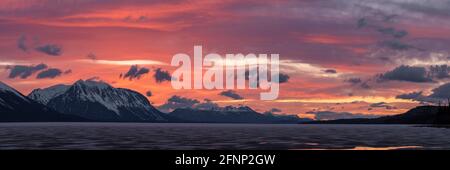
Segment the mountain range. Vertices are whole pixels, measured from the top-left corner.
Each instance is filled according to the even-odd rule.
[[[307,119],[301,119],[297,116],[290,116],[270,114],[261,114],[246,106],[235,107],[231,106],[224,107],[219,109],[205,110],[189,108],[180,108],[175,110],[170,113],[163,113],[150,104],[146,97],[135,91],[123,88],[115,88],[105,82],[93,80],[80,80],[71,85],[56,85],[46,88],[33,90],[28,96],[24,96],[14,89],[3,83],[0,84],[0,121],[88,121],[111,122],[192,122],[215,123],[297,123],[311,120]]]
[[[86,119],[76,116],[64,114],[59,112],[33,100],[17,91],[4,83],[0,82],[0,122],[51,122],[82,121],[88,121]]]
[[[301,123],[324,124],[450,124],[450,106],[420,106],[410,110],[403,114],[373,118],[346,119],[322,121],[314,121],[310,119],[303,119],[293,115],[282,115],[267,113],[259,113],[246,106],[233,106],[219,107],[211,109],[187,108],[179,108],[169,113],[163,113],[150,104],[146,97],[135,91],[123,88],[115,88],[105,82],[92,80],[80,80],[71,85],[57,85],[42,89],[35,89],[27,96],[25,96],[13,88],[1,82],[0,83],[0,122],[54,122],[77,121],[114,122],[177,122],[181,123],[185,122],[194,123]]]
[[[187,108],[182,108],[176,109],[172,112],[169,115],[178,119],[198,123],[299,123],[308,121],[312,121],[309,119],[302,119],[295,115],[277,115],[268,113],[264,114],[259,113],[247,106],[240,106],[236,107],[230,106],[225,107],[212,110],[207,110]]]
[[[61,113],[73,115],[96,121],[121,122],[167,122],[168,120],[165,115],[150,104],[146,97],[137,92],[128,89],[120,88],[115,88],[104,82],[91,80],[79,80],[70,86],[64,85],[57,85],[43,89],[37,89],[32,91],[28,96],[32,99],[53,109]]]

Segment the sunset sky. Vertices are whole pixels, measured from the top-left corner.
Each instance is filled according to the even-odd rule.
[[[43,88],[58,84],[71,84],[80,79],[94,79],[107,82],[113,86],[133,89],[145,95],[150,90],[152,94],[148,99],[156,106],[163,105],[171,96],[176,95],[201,101],[206,98],[223,106],[243,104],[262,112],[277,108],[277,114],[295,114],[305,117],[323,119],[394,114],[402,113],[416,106],[432,103],[450,96],[449,74],[450,68],[446,67],[450,58],[450,2],[446,0],[425,1],[421,0],[232,0],[211,1],[173,0],[1,0],[0,5],[0,80],[19,90],[26,95],[36,88]],[[242,99],[238,99],[221,95],[222,90],[173,90],[169,81],[155,80],[155,74],[171,73],[177,68],[170,66],[171,58],[178,53],[186,53],[192,56],[194,45],[202,45],[204,53],[217,53],[223,55],[230,53],[280,54],[281,72],[289,76],[288,82],[281,83],[280,97],[273,101],[260,101],[258,90],[234,90]],[[137,75],[125,76],[133,65],[137,65],[137,69],[147,68],[150,72]]]

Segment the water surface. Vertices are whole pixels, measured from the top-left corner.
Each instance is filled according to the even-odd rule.
[[[297,149],[450,149],[450,129],[443,128],[421,127],[406,125],[294,125],[244,124],[163,124],[141,123],[0,123],[0,149],[280,149],[284,150]]]

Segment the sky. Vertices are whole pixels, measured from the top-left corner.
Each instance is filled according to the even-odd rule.
[[[200,103],[214,103],[222,106],[231,105],[247,105],[260,112],[268,111],[279,114],[291,114],[309,118],[326,119],[382,116],[402,113],[416,106],[434,104],[450,97],[449,65],[450,39],[450,1],[444,0],[249,0],[198,1],[190,0],[128,0],[1,0],[0,5],[0,80],[15,88],[26,95],[36,88],[43,88],[58,84],[71,84],[80,79],[93,79],[106,82],[115,87],[129,88],[146,95],[153,105],[163,108],[170,108],[167,101],[177,96],[180,102],[196,100]],[[172,57],[178,53],[192,54],[194,45],[202,45],[204,54],[215,53],[223,55],[231,53],[280,54],[280,69],[286,80],[280,84],[280,96],[276,101],[259,101],[260,90],[175,90],[167,80],[176,68],[170,65]]]

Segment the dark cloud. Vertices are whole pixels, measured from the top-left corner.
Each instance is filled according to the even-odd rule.
[[[432,104],[437,104],[446,100],[450,99],[450,83],[446,83],[432,90],[432,94],[428,96],[423,95],[423,93],[421,92],[415,92],[404,94],[403,94],[396,96],[396,98],[413,100],[414,101],[418,101],[422,103],[423,104],[431,103]]]
[[[350,78],[343,81],[346,82],[353,84],[358,84],[362,82],[363,81],[359,78]]]
[[[150,90],[145,93],[147,97],[149,97],[153,96],[153,94]]]
[[[199,101],[195,99],[191,99],[183,97],[177,96],[175,95],[168,99],[168,102],[175,103],[185,104],[185,105],[189,106],[193,106],[195,104],[199,103]]]
[[[381,41],[380,44],[383,48],[384,47],[394,50],[403,51],[411,49],[419,49],[413,46],[402,42],[398,40],[384,40],[386,41]]]
[[[368,22],[366,18],[361,18],[359,19],[358,19],[357,23],[357,27],[360,28],[362,28],[368,25]]]
[[[307,112],[307,114],[313,114],[315,119],[318,120],[329,120],[344,119],[363,118],[374,118],[378,116],[363,114],[356,113],[342,112],[324,111],[310,111],[312,112]]]
[[[427,97],[438,99],[450,99],[450,83],[446,83],[446,84],[440,86],[432,90],[433,93],[429,96]]]
[[[391,36],[395,38],[402,38],[408,35],[408,32],[404,30],[396,30],[395,28],[389,27],[387,28],[381,28],[377,29],[377,31],[385,35],[387,35]]]
[[[364,82],[360,84],[360,87],[364,89],[369,89],[372,87],[367,83],[369,82]]]
[[[123,75],[123,74],[120,75],[121,79],[123,77],[124,79],[127,78],[130,80],[136,79],[140,79],[142,75],[149,73],[150,70],[149,69],[144,67],[140,68],[139,67],[138,65],[132,65],[129,70],[128,72]]]
[[[23,79],[25,79],[32,75],[34,73],[38,71],[46,69],[48,66],[45,64],[38,64],[40,65],[32,66],[26,66],[22,65],[10,66],[6,68],[9,69],[10,69],[10,73],[8,77],[12,79],[19,77]]]
[[[432,82],[438,79],[441,79],[450,78],[449,71],[450,73],[450,68],[446,65],[438,65],[430,66],[428,69],[424,67],[414,66],[407,66],[403,65],[396,68],[395,69],[384,74],[379,75],[380,80],[395,80],[413,82]]]
[[[161,83],[165,81],[171,81],[171,76],[168,71],[162,70],[161,68],[157,68],[155,71],[154,76],[155,80],[157,83]]]
[[[364,82],[360,79],[362,78],[358,78],[354,77],[356,78],[350,78],[343,81],[346,82],[356,86],[357,85],[359,85],[360,88],[365,89],[370,89],[371,87],[368,83],[368,81]]]
[[[389,39],[387,40],[380,41],[379,44],[382,47],[388,48],[392,50],[399,51],[405,51],[411,49],[413,49],[422,50],[416,47],[403,42],[398,39],[400,39],[406,37],[409,33],[405,30],[397,29],[393,27],[388,27],[384,26],[386,22],[392,21],[393,18],[397,17],[397,15],[387,15],[380,13],[379,13],[375,15],[379,15],[382,17],[376,17],[379,19],[374,19],[379,21],[380,22],[371,23],[369,24],[367,18],[362,18],[357,21],[358,28],[368,27],[384,35],[389,36]]]
[[[135,75],[135,77],[139,77],[141,75],[149,73],[150,70],[147,68],[143,67],[138,70],[138,71]]]
[[[407,66],[403,65],[398,67],[391,71],[387,72],[384,74],[380,75],[380,80],[394,80],[412,82],[422,83],[425,82],[431,82],[432,80],[429,76],[426,69],[423,67]]]
[[[391,22],[400,15],[394,14],[390,15],[386,15],[383,17],[383,21],[386,22]]]
[[[398,16],[399,15],[393,14],[395,15],[388,15],[381,13],[377,13],[376,16],[371,17],[371,21],[369,24],[369,18],[365,17],[357,20],[357,27],[359,28],[368,27],[384,35],[386,35],[390,37],[397,38],[397,39],[405,37],[409,34],[406,30],[397,29],[393,27],[387,27],[385,26],[387,22],[389,22],[394,21],[392,20]]]
[[[424,97],[422,94],[424,93],[421,91],[418,92],[414,92],[398,95],[397,94],[396,98],[401,99],[409,99],[414,100]]]
[[[62,47],[58,45],[54,44],[47,44],[45,45],[44,45],[36,47],[36,50],[40,52],[44,53],[48,55],[55,56],[60,56],[62,53]]]
[[[191,108],[196,104],[200,103],[199,101],[195,99],[191,99],[174,95],[168,99],[166,103],[157,108],[164,112],[169,112],[175,110],[173,109],[182,108]]]
[[[89,53],[86,57],[89,59],[93,60],[97,60],[97,56],[93,53]]]
[[[145,22],[149,20],[150,19],[146,16],[141,16],[138,18],[138,22]]]
[[[280,73],[279,76],[279,83],[282,84],[280,83],[284,83],[288,82],[289,78],[290,79],[289,75],[282,73]]]
[[[326,73],[333,74],[335,74],[338,72],[336,70],[332,69],[328,69],[323,71]]]
[[[71,71],[73,70],[69,69],[65,71],[64,70],[64,74],[71,74],[73,72]]]
[[[279,82],[280,84],[285,83],[287,83],[289,81],[290,77],[290,76],[284,73],[279,73]],[[259,84],[259,77],[259,76],[257,71],[252,73],[254,73],[254,75],[250,75],[250,71],[246,70],[245,75],[245,79],[248,80],[250,79],[250,76],[257,76],[257,80]],[[257,84],[258,87],[260,85],[258,84]],[[268,78],[270,78],[269,76]]]
[[[23,36],[20,36],[17,42],[17,47],[21,50],[25,52],[28,52],[28,48],[26,42],[26,37],[22,35]]]
[[[420,104],[428,105],[429,104],[437,104],[441,101],[446,99],[440,98],[436,98],[428,96],[423,95],[422,92],[412,92],[414,93],[403,94],[396,96],[396,98],[403,99],[405,99],[420,102]]]
[[[48,69],[39,73],[36,77],[37,79],[41,79],[48,78],[52,79],[61,75],[62,73],[63,72],[59,69],[51,68],[52,69]]]
[[[398,10],[402,10],[404,12],[403,13],[420,15],[417,17],[423,18],[424,21],[431,17],[435,17],[437,19],[442,18],[446,18],[450,16],[450,12],[448,10],[448,1],[429,1],[413,0],[410,0],[406,1],[387,1],[383,2],[384,4],[388,3],[390,5],[395,5]]]
[[[381,102],[377,103],[373,103],[369,105],[369,107],[376,108],[384,108],[388,110],[395,109],[397,108],[393,106],[392,106],[385,102]]]
[[[433,65],[435,66],[430,66],[429,71],[429,76],[435,78],[439,79],[448,78],[450,77],[449,73],[450,71],[450,67],[449,67],[446,65]]]
[[[228,91],[223,91],[220,93],[219,94],[219,95],[231,98],[235,100],[240,100],[244,98],[235,92],[236,91],[230,90],[226,90]]]
[[[389,57],[383,56],[378,56],[377,58],[382,61],[390,61],[391,59]]]
[[[138,17],[128,16],[123,19],[123,21],[128,22],[145,22],[149,20],[150,19],[146,16],[143,15]]]

